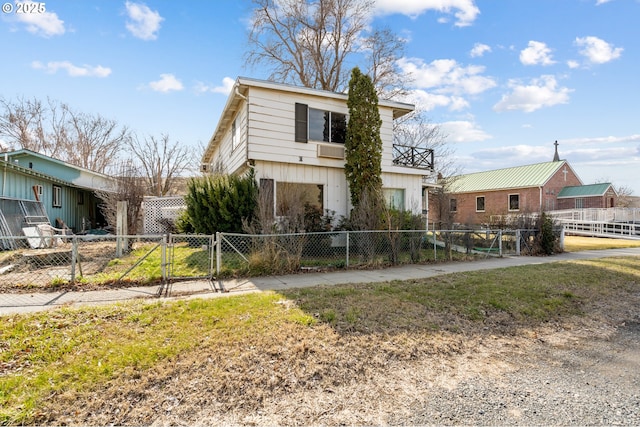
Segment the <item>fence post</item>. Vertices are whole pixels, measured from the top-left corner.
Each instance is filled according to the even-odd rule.
[[[433,245],[434,257],[434,261],[437,261],[437,249],[436,234],[436,230],[435,223],[434,221],[433,238]]]
[[[209,267],[209,276],[212,276],[215,268],[214,264],[216,263],[216,259],[214,257],[217,252],[215,244],[216,245],[217,243],[215,239],[215,237],[213,234],[209,236],[210,238],[209,245],[210,251],[209,262],[210,260]]]
[[[216,232],[216,277],[219,278],[220,274],[222,259],[222,235],[220,232]]]
[[[560,249],[563,253],[564,252],[565,234],[565,228],[564,224],[561,225],[560,238],[560,243],[559,241]]]
[[[349,266],[349,248],[350,242],[349,235],[349,231],[346,231],[346,267],[348,270]]]
[[[74,235],[72,239],[72,244],[71,265],[71,270],[70,281],[71,283],[75,283],[76,267],[77,259],[78,255],[77,236]]]
[[[166,264],[167,266],[166,252],[168,239],[167,238],[167,234],[164,234],[163,237],[161,245],[161,275],[163,283],[167,283],[167,277]]]
[[[503,255],[502,238],[502,230],[500,230],[498,231],[499,251],[499,256],[502,257]]]
[[[516,231],[516,256],[520,256],[521,250],[521,231],[522,230],[518,229]]]

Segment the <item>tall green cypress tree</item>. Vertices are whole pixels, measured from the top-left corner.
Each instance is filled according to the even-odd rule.
[[[345,174],[350,187],[351,201],[354,208],[358,207],[365,192],[369,197],[377,197],[381,192],[382,185],[381,174],[382,143],[380,135],[381,122],[378,106],[378,98],[374,86],[370,77],[364,74],[357,67],[352,70],[347,103],[349,110],[349,121],[347,127],[345,146]]]

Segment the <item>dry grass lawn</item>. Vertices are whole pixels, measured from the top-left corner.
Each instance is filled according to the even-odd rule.
[[[570,252],[574,252],[586,250],[598,250],[622,248],[636,247],[640,247],[640,240],[604,238],[576,236],[565,236],[565,251]]]
[[[33,315],[7,316],[0,324],[0,415],[0,424],[79,425],[366,425],[401,424],[434,387],[451,387],[475,374],[499,379],[501,374],[526,365],[539,346],[611,334],[616,326],[636,315],[640,300],[640,258],[613,258],[604,260],[567,262],[457,274],[415,281],[329,286],[206,300],[194,300],[162,304],[137,303],[79,310],[61,310]]]

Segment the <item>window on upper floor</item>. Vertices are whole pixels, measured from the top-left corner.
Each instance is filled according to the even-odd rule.
[[[295,103],[295,142],[307,142],[308,140],[325,142],[344,143],[346,138],[347,118],[345,114],[329,111],[311,108],[304,104]]]
[[[237,117],[233,120],[231,130],[231,147],[232,151],[234,151],[239,142],[238,132],[237,123]]]
[[[520,201],[519,194],[510,194],[509,197],[509,206],[508,204],[509,211],[516,211],[520,209],[519,203]]]
[[[476,197],[476,211],[479,212],[484,212],[485,210],[485,197],[483,196],[480,196]]]

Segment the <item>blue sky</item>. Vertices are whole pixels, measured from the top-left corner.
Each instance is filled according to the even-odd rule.
[[[398,64],[413,76],[412,97],[433,123],[440,124],[455,152],[455,161],[464,173],[552,160],[554,140],[558,140],[561,158],[567,159],[586,184],[605,180],[631,189],[640,196],[640,78],[640,25],[640,0],[378,0],[371,24],[389,26],[407,40],[405,55]],[[207,143],[215,128],[232,81],[238,76],[267,78],[267,70],[244,68],[243,55],[247,49],[246,34],[251,2],[238,0],[188,1],[47,0],[42,14],[33,6],[26,7],[13,0],[1,0],[0,39],[3,48],[0,70],[0,95],[9,99],[24,97],[51,98],[68,104],[75,109],[114,119],[143,135],[169,134],[172,140],[196,147],[198,142]],[[34,13],[16,13],[19,7]]]

